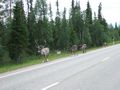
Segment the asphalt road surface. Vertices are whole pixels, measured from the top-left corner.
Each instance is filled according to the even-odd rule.
[[[83,54],[78,55],[65,58],[54,61],[36,65],[14,71],[1,74],[0,75],[0,90],[120,90],[120,44],[119,44],[117,45],[116,45],[105,48],[100,49]]]

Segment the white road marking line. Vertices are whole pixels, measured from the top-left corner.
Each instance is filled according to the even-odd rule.
[[[40,90],[46,90],[50,88],[59,84],[61,82],[58,82],[54,83]]]
[[[104,62],[108,60],[109,59],[111,58],[109,57],[107,57],[103,59],[102,62]]]
[[[22,73],[26,72],[37,69],[38,68],[34,68],[30,69],[24,70],[17,72],[8,74],[0,77],[0,79],[3,78],[16,75]]]

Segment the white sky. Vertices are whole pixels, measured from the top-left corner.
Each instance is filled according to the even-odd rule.
[[[107,20],[108,23],[110,23],[114,24],[116,21],[119,25],[120,23],[120,0],[89,0],[93,13],[96,12],[96,14],[98,10],[98,6],[101,1],[102,3],[102,13],[103,17]],[[71,0],[59,0],[60,11],[61,10],[62,11],[64,7],[66,7],[68,11],[71,6]],[[88,5],[86,5],[88,0],[80,0],[81,10],[85,10],[87,6]],[[53,10],[56,10],[56,0],[48,0],[46,1],[51,2]]]
[[[95,11],[97,15],[98,7],[98,6],[101,1],[102,5],[102,14],[105,19],[106,19],[109,24],[112,23],[113,25],[116,21],[119,25],[120,23],[120,10],[119,12],[120,6],[120,0],[89,0],[93,13],[93,15]],[[71,1],[73,0],[59,0],[59,5],[60,11],[63,11],[64,7],[68,8],[67,9],[68,12],[71,7]],[[86,5],[88,0],[78,0],[80,1],[81,9],[82,11],[86,9],[87,5]],[[56,0],[47,0],[48,3],[50,3],[51,1],[53,12],[56,13]],[[35,1],[37,0],[33,0]]]

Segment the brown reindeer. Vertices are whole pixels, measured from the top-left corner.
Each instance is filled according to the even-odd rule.
[[[45,58],[44,62],[47,62],[48,60],[48,56],[50,51],[48,47],[45,47],[41,45],[40,46],[36,40],[35,42],[38,50],[36,51],[43,56],[44,56],[44,60]]]
[[[81,48],[84,54],[86,51],[87,45],[85,44],[84,43],[81,47]]]
[[[104,41],[103,46],[106,47],[107,45],[106,41],[105,43]]]
[[[75,55],[75,51],[76,52],[78,47],[76,46],[78,45],[74,45],[70,48],[70,52],[71,51],[73,55]]]
[[[45,60],[43,61],[46,62],[48,61],[48,56],[50,51],[48,47],[40,46],[38,46],[38,53],[44,56]]]

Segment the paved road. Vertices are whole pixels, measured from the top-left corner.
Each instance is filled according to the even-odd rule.
[[[66,58],[60,59],[56,61],[46,63],[25,68],[10,72],[4,73],[5,74],[0,74],[0,90],[120,90],[120,45],[115,45],[109,47],[100,49],[83,54]]]

